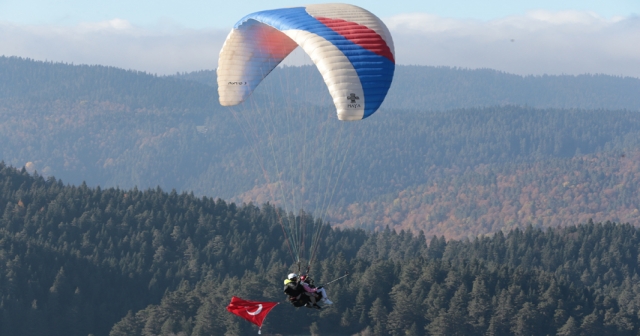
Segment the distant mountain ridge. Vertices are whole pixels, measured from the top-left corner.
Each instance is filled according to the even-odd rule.
[[[556,226],[572,218],[593,214],[596,219],[637,222],[640,217],[632,205],[637,198],[629,192],[640,178],[640,171],[621,156],[635,157],[640,149],[640,95],[636,94],[640,79],[605,76],[559,76],[521,77],[490,70],[466,70],[446,68],[399,66],[394,86],[381,110],[363,122],[340,124],[354,141],[332,203],[336,206],[329,219],[335,224],[380,229],[386,226],[457,238],[492,232],[504,227],[521,227],[529,223]],[[338,129],[328,129],[335,120],[318,117],[333,113],[328,92],[313,67],[287,67],[275,70],[247,103],[239,106],[251,118],[256,106],[272,113],[276,133],[269,138],[273,148],[265,141],[251,144],[239,119],[244,117],[218,105],[214,74],[211,70],[166,77],[101,66],[82,66],[0,57],[0,159],[11,165],[54,176],[68,183],[145,189],[159,187],[241,202],[274,202],[269,190],[274,186],[266,181],[255,153],[286,154],[285,142],[306,137],[302,129],[285,132],[286,109],[308,113],[308,123],[326,131],[329,139],[337,136]],[[569,181],[577,169],[584,169],[580,182],[585,193],[553,188]],[[315,170],[307,174],[308,186],[324,184]],[[555,192],[550,199],[542,192],[530,193],[531,188]],[[561,206],[548,207],[548,199],[562,200]],[[283,167],[281,174],[287,174],[296,167]],[[312,152],[308,162],[319,162]],[[567,82],[563,92],[557,86]],[[542,199],[529,199],[534,194]]]
[[[382,109],[416,109],[439,110],[508,105],[517,105],[542,108],[622,109],[640,110],[640,79],[598,74],[568,75],[521,76],[488,69],[471,69],[425,66],[408,66],[398,65],[393,83]],[[82,100],[115,100],[134,107],[145,106],[216,110],[219,106],[217,102],[217,90],[212,90],[207,87],[217,87],[215,70],[205,70],[171,76],[157,76],[143,72],[96,65],[78,65],[36,61],[15,57],[0,56],[0,99],[29,99],[33,101],[43,101],[59,99]],[[329,104],[332,100],[315,66],[277,67],[256,91],[257,96],[276,89],[292,89],[304,87],[315,94],[302,97],[318,103]],[[176,78],[207,85],[205,86],[174,82]],[[290,92],[281,96],[291,96]],[[163,96],[157,96],[162,90]]]
[[[391,88],[381,109],[411,109],[442,110],[511,105],[545,108],[619,109],[640,110],[640,79],[598,74],[568,75],[521,76],[490,69],[472,69],[426,66],[408,66],[398,65]],[[285,82],[287,88],[306,87],[315,93],[325,93],[320,98],[316,95],[311,97],[313,102],[329,104],[331,100],[320,75],[314,66],[277,68],[265,81],[266,85],[278,86]],[[215,70],[205,70],[177,75],[175,77],[217,87]]]
[[[14,57],[2,57],[0,59],[0,102],[28,103],[32,106],[58,101],[77,102],[83,101],[96,102],[106,101],[123,105],[130,109],[150,108],[186,110],[203,109],[211,111],[217,108],[217,92],[209,87],[192,82],[188,83],[168,77],[161,77],[143,72],[96,65],[78,65],[36,61]]]

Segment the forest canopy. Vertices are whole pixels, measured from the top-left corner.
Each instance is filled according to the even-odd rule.
[[[231,296],[282,302],[281,282],[292,269],[273,206],[238,205],[174,191],[102,188],[68,185],[51,177],[46,179],[0,163],[0,331],[4,335],[175,335],[247,334],[255,332],[253,326],[223,310]],[[460,241],[387,230],[376,232],[334,229],[327,231],[318,260],[309,271],[319,284],[350,272],[349,278],[327,287],[335,305],[318,313],[281,304],[272,311],[263,328],[265,332],[287,334],[312,333],[350,335],[362,332],[378,335],[500,334],[635,335],[638,331],[640,231],[629,224],[590,223],[544,230],[531,227]]]

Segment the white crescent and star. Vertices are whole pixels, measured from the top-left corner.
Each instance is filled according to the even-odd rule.
[[[249,312],[247,309],[247,313],[250,315],[255,315],[259,314],[262,310],[263,308],[262,304],[259,304],[257,310],[253,312]]]

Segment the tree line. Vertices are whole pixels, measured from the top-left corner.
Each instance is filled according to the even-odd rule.
[[[630,224],[592,223],[543,230],[531,226],[467,240],[449,240],[387,229],[376,231],[329,229],[322,241],[317,261],[311,264],[310,273],[320,285],[349,272],[348,279],[326,286],[334,306],[318,311],[285,305],[281,285],[286,274],[297,269],[289,255],[277,217],[279,209],[270,205],[236,204],[217,199],[155,189],[140,190],[66,185],[52,177],[45,178],[0,163],[0,334],[5,335],[178,335],[245,334],[256,332],[253,326],[223,310],[233,294],[248,299],[284,302],[268,316],[263,331],[270,334],[403,335],[535,335],[636,335],[638,330],[640,232]]]

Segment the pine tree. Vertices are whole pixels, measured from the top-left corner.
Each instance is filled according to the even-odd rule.
[[[561,336],[578,336],[579,334],[579,329],[576,321],[571,315],[568,320],[566,322],[562,327],[558,329],[556,335]]]
[[[211,303],[207,299],[199,309],[198,309],[192,334],[194,336],[202,336],[218,334],[223,334],[222,330],[215,324],[216,320],[216,314]]]
[[[425,328],[429,333],[429,335],[453,335],[456,333],[455,326],[456,321],[451,319],[451,316],[443,309]],[[462,334],[456,334],[459,335],[464,335]]]
[[[515,316],[511,327],[511,331],[516,335],[526,336],[531,335],[537,335],[542,334],[542,326],[539,320],[539,314],[536,308],[533,304],[529,302],[525,302],[522,308],[518,312]]]
[[[514,313],[514,309],[508,291],[504,288],[494,300],[493,307],[494,305],[493,313],[490,319],[487,335],[492,336],[505,335],[511,333],[510,328],[510,321]]]
[[[369,311],[369,316],[371,320],[371,324],[374,326],[373,331],[375,336],[385,335],[387,330],[386,326],[387,322],[387,310],[383,304],[382,300],[378,297],[373,303]]]
[[[137,335],[141,335],[143,327],[138,320],[134,314],[130,310],[125,317],[120,321],[116,323],[109,334],[109,336],[120,336]]]
[[[485,282],[482,276],[477,276],[473,283],[472,291],[470,295],[470,300],[468,306],[468,312],[470,320],[470,323],[477,333],[484,333],[489,324],[490,308],[489,294],[486,287]]]
[[[601,335],[604,333],[602,321],[602,316],[601,312],[595,309],[592,313],[584,317],[580,326],[581,336],[597,335]]]
[[[461,285],[455,293],[450,302],[448,311],[446,313],[448,316],[448,320],[456,322],[452,326],[451,335],[468,335],[472,333],[473,329],[469,321],[469,317],[467,313],[467,303],[469,299],[467,290],[465,286]]]

